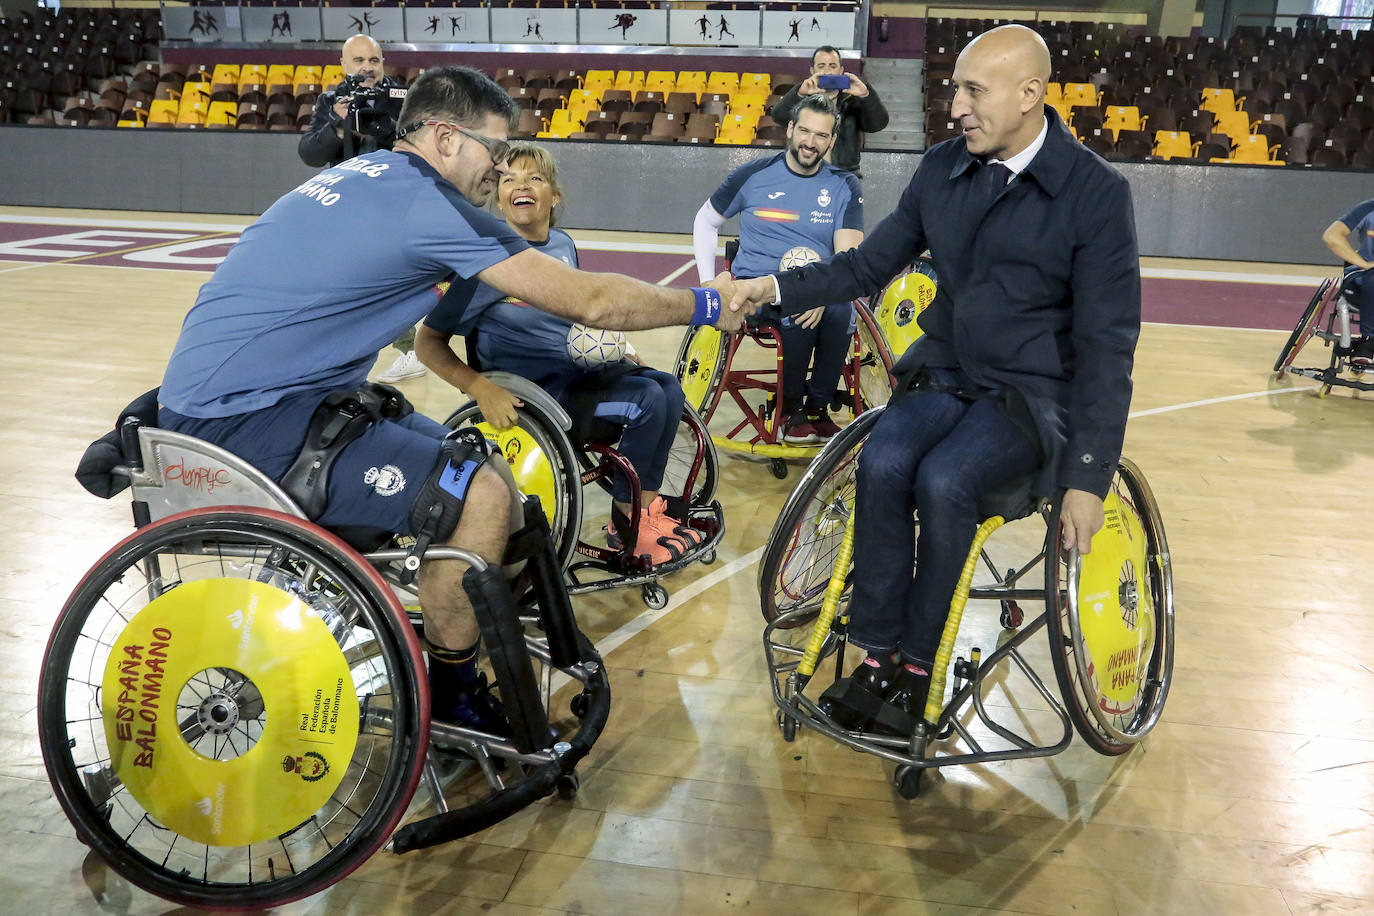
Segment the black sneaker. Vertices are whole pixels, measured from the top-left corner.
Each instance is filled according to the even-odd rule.
[[[886,657],[869,655],[855,668],[851,675],[851,680],[857,685],[882,697],[894,683],[898,665],[889,653]]]
[[[458,693],[450,697],[431,696],[431,714],[433,719],[504,737],[510,737],[511,730],[500,701],[493,693],[483,672],[476,681],[464,686]]]
[[[904,665],[898,670],[892,689],[885,698],[888,705],[917,720],[923,717],[931,680],[929,673],[917,673]]]
[[[1374,366],[1374,337],[1365,336],[1353,342],[1349,360],[1351,364],[1365,366]]]

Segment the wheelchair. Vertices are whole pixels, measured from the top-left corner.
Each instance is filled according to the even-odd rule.
[[[488,828],[545,795],[573,796],[579,786],[575,768],[603,730],[611,703],[606,673],[594,648],[577,628],[538,500],[525,499],[525,526],[513,535],[504,561],[526,563],[513,582],[472,552],[430,545],[423,557],[467,562],[463,585],[474,606],[488,663],[507,713],[511,733],[500,736],[432,720],[422,647],[423,620],[401,607],[416,597],[408,574],[419,566],[417,551],[393,536],[364,545],[312,524],[276,483],[222,448],[157,426],[154,394],[91,449],[109,485],[87,486],[106,498],[129,486],[136,529],[87,571],[59,614],[45,652],[39,688],[38,725],[44,763],[55,795],[80,839],[129,881],[168,900],[194,907],[266,908],[311,895],[346,876],[382,847],[400,854]],[[435,813],[402,824],[413,794],[423,783]]]
[[[517,409],[516,425],[499,431],[484,421],[475,400],[458,407],[444,422],[452,429],[475,426],[501,449],[522,492],[537,495],[546,513],[570,595],[639,585],[644,603],[653,610],[665,607],[670,596],[659,580],[695,562],[712,563],[724,529],[722,508],[715,497],[718,480],[718,457],[705,425],[690,404],[686,407],[668,458],[661,493],[669,503],[670,513],[703,534],[702,541],[671,562],[651,566],[646,556],[634,554],[640,505],[639,477],[628,461],[613,448],[621,429],[609,423],[578,424],[554,398],[530,380],[505,372],[485,372],[485,377],[516,395],[526,406]],[[628,480],[632,494],[631,528],[622,536],[623,548],[615,549],[593,543],[581,537],[589,519],[601,520],[587,509],[584,487],[595,484],[609,496],[617,474]]]
[[[1282,379],[1286,373],[1310,377],[1320,382],[1318,397],[1326,398],[1333,386],[1350,388],[1361,391],[1374,391],[1374,382],[1361,380],[1369,367],[1349,362],[1352,348],[1351,316],[1359,313],[1354,301],[1353,289],[1356,279],[1371,271],[1351,271],[1340,278],[1328,278],[1323,280],[1305,308],[1297,324],[1283,346],[1273,368],[1276,379]],[[1297,368],[1292,365],[1298,354],[1312,337],[1320,338],[1331,351],[1330,363],[1324,368]]]
[[[821,692],[846,674],[847,608],[853,570],[854,500],[858,459],[867,436],[882,410],[867,411],[827,445],[795,487],[768,539],[759,579],[764,627],[763,644],[778,723],[785,741],[794,741],[799,725],[895,764],[893,781],[901,797],[916,798],[926,769],[1059,754],[1070,745],[1074,729],[1098,754],[1125,754],[1157,725],[1170,688],[1174,649],[1174,606],[1170,555],[1155,499],[1138,467],[1122,457],[1105,504],[1106,523],[1086,557],[1060,548],[1059,506],[1031,498],[1031,478],[989,494],[979,508],[983,517],[954,596],[933,669],[928,702],[919,720],[883,703],[877,716],[855,729],[837,722],[835,701]],[[1048,525],[1039,553],[1021,567],[1000,571],[983,546],[1004,521],[1040,514]],[[995,688],[1006,690],[1013,670],[1029,683],[1057,723],[1053,740],[1038,740],[1014,696],[1010,712],[1020,718],[1019,724],[996,720],[988,695]],[[965,604],[969,598],[999,602],[1002,634],[986,657],[976,645],[951,665]],[[1042,629],[1048,634],[1048,653],[1060,693],[1057,697],[1033,668],[1031,639]],[[992,584],[974,586],[971,581],[980,562],[991,572]],[[1020,602],[1042,603],[1044,611],[1028,623]]]

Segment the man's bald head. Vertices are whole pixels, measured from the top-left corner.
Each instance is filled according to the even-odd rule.
[[[351,37],[344,42],[341,57],[341,66],[346,75],[362,73],[368,76],[363,85],[373,86],[383,75],[384,58],[379,44],[369,36],[360,34]]]
[[[1004,25],[983,33],[962,50],[956,63],[953,80],[957,91],[950,115],[960,122],[971,154],[1005,160],[1028,146],[1038,134],[1043,124],[1043,101],[1051,70],[1049,51],[1043,39],[1031,29],[1020,25]]]

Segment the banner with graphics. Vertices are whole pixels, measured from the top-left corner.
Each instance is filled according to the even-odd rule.
[[[761,41],[761,18],[759,9],[715,10],[686,10],[674,9],[669,12],[670,37],[673,45],[721,47],[758,47]]]
[[[787,10],[765,10],[762,15],[762,30],[761,47],[784,47],[810,49],[828,45],[841,49],[851,49],[855,47],[855,12],[795,12]]]
[[[487,10],[479,8],[408,7],[403,10],[407,40],[413,44],[433,43],[462,44],[489,43],[491,39]]]
[[[406,41],[406,25],[402,9],[398,7],[322,7],[320,13],[324,40],[341,42],[355,35],[368,35],[379,43]]]
[[[616,44],[649,46],[664,45],[668,43],[668,12],[664,9],[628,9],[603,8],[599,9],[579,9],[578,16],[580,43],[593,45]]]
[[[512,9],[494,9],[490,10],[491,24],[491,42],[497,44],[577,44],[577,12],[571,9],[522,8]]]

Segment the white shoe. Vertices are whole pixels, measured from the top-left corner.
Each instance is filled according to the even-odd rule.
[[[419,361],[414,351],[410,350],[403,353],[397,358],[390,368],[375,378],[379,383],[392,383],[422,376],[426,373],[426,369]]]

